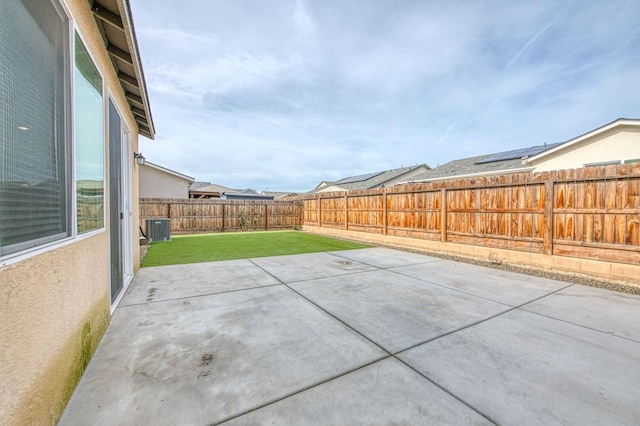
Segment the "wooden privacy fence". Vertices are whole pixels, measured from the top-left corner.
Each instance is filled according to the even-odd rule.
[[[596,167],[548,172],[516,174],[417,184],[365,191],[308,195],[303,197],[303,225],[341,229],[446,242],[469,244],[549,254],[636,264],[640,263],[640,164],[627,164],[618,166]]]
[[[141,198],[140,203],[140,214],[141,224],[146,234],[146,219],[159,218],[170,218],[171,233],[175,235],[184,234],[263,230],[293,229],[301,225],[302,205],[300,201],[274,201],[230,200],[208,199],[204,200],[190,199],[175,199]]]

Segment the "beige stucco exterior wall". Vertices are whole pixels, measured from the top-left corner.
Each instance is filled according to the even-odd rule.
[[[140,166],[140,197],[145,198],[168,198],[189,199],[189,181],[179,177],[162,171],[147,165]]]
[[[43,424],[52,424],[56,422],[109,322],[110,298],[109,263],[108,257],[109,243],[108,233],[104,231],[99,234],[70,243],[5,267],[0,268],[0,298],[2,305],[0,312],[0,333],[2,344],[0,351],[0,424],[6,425]]]
[[[546,156],[530,164],[535,166],[535,172],[576,168],[582,168],[585,164],[612,161],[636,159],[640,158],[640,128],[629,126],[619,126],[605,132],[586,139],[567,148]]]
[[[55,424],[103,334],[110,320],[110,292],[109,225],[107,221],[106,229],[86,235],[69,239],[10,260],[0,260],[0,425],[43,424]],[[109,92],[130,132],[132,152],[138,150],[137,127],[121,88],[86,0],[65,0],[64,3],[103,77],[105,88],[105,106]],[[139,224],[138,167],[131,157],[132,183],[133,256],[134,271],[139,268],[138,228]],[[106,179],[105,210],[109,211],[108,181]],[[105,146],[105,170],[108,166],[108,146]]]

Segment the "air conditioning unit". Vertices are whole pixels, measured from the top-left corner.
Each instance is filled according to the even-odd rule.
[[[146,230],[147,238],[149,242],[156,241],[171,241],[170,224],[170,219],[147,219],[146,224]]]

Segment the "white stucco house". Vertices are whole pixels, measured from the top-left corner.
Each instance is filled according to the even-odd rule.
[[[404,180],[401,184],[413,182],[425,182],[485,176],[580,168],[585,167],[627,163],[640,161],[640,119],[629,119],[621,118],[564,142],[546,144],[454,160]]]
[[[563,143],[558,144],[552,148],[523,160],[522,164],[527,167],[533,167],[533,171],[545,171],[576,168],[636,162],[640,162],[640,119],[627,119],[621,118]]]

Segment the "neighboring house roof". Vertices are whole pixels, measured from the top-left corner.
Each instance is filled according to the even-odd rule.
[[[190,185],[189,190],[191,191],[195,191],[201,188],[208,186],[212,185],[211,184],[210,182],[201,182],[195,181]]]
[[[294,192],[271,191],[270,191],[262,191],[259,195],[269,196],[273,197],[275,199],[287,197],[291,197],[299,195],[298,193]]]
[[[128,100],[131,111],[138,126],[139,133],[151,139],[155,137],[155,130],[151,113],[143,70],[141,63],[130,7],[128,0],[101,0],[92,4],[91,9],[99,30],[103,36],[106,51],[108,52],[125,96]]]
[[[624,126],[640,127],[640,119],[634,119],[620,118],[598,128],[569,140],[563,143],[555,144],[552,148],[539,153],[536,155],[531,156],[523,161],[523,163],[528,164],[534,163],[543,158],[571,148],[573,146],[582,142],[587,139],[591,138],[617,127]]]
[[[195,196],[204,197],[202,196],[215,197],[220,197],[224,193],[251,194],[257,195],[257,191],[250,188],[242,189],[235,189],[224,186],[223,185],[213,184],[206,182],[195,182],[190,186],[189,191],[190,195]]]
[[[191,184],[195,180],[194,178],[180,173],[172,170],[147,161],[145,161],[144,166],[148,166],[149,167],[166,173],[182,179],[186,180]]]
[[[235,192],[224,192],[220,195],[222,199],[239,200],[264,200],[266,201],[275,199],[271,196],[261,195],[256,193],[240,192],[241,193]]]
[[[629,126],[640,127],[640,119],[632,119],[620,118],[596,129],[564,142],[542,145],[467,158],[455,160],[422,173],[403,183],[462,178],[486,175],[525,172],[534,170],[539,162],[545,160],[550,156],[570,150],[573,146],[617,127]]]
[[[560,144],[554,143],[507,151],[502,152],[471,157],[452,161],[415,176],[409,182],[416,182],[443,179],[461,178],[478,175],[490,175],[500,173],[512,173],[528,171],[533,168],[523,164],[523,158],[553,149]]]
[[[384,187],[387,182],[398,178],[402,178],[403,175],[407,175],[419,169],[429,170],[429,166],[424,164],[407,167],[403,167],[395,169],[364,174],[355,176],[346,177],[336,181],[323,181],[313,190],[308,192],[312,193],[336,191],[352,191]]]

